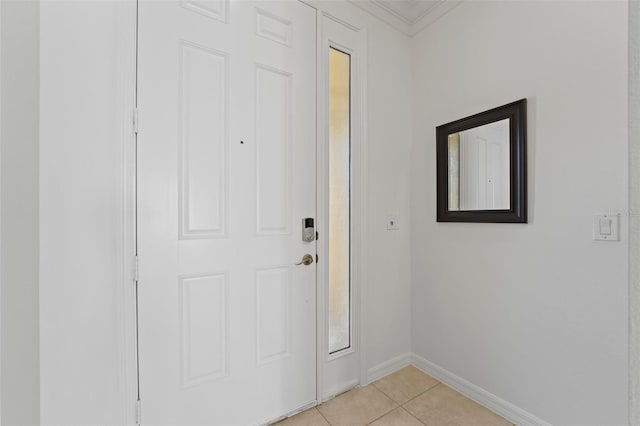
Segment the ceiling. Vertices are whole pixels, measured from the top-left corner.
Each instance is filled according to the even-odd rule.
[[[435,21],[462,1],[463,0],[348,0],[353,4],[363,9],[386,22],[407,35],[414,35]]]

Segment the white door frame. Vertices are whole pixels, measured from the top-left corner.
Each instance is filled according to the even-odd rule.
[[[118,246],[121,250],[117,253],[119,282],[116,284],[118,333],[118,368],[119,390],[122,400],[119,405],[122,409],[121,416],[123,425],[138,425],[138,386],[136,282],[136,254],[137,250],[136,237],[136,136],[134,119],[136,108],[137,64],[137,0],[127,0],[116,2],[116,26],[117,30],[116,51],[116,122],[118,139],[116,146],[120,160],[118,176],[121,192],[118,209]]]
[[[122,193],[119,204],[118,243],[119,251],[117,255],[120,280],[116,285],[117,298],[119,302],[117,314],[118,328],[118,373],[122,408],[121,417],[123,426],[140,424],[140,409],[138,387],[137,312],[136,288],[137,282],[136,203],[136,161],[137,39],[137,0],[117,1],[116,23],[117,27],[116,54],[117,59],[116,102],[117,149],[120,160],[118,177]],[[366,27],[351,5],[344,3],[300,0],[316,9],[318,23],[324,15],[358,32],[363,41],[358,57],[358,71],[353,83],[359,86],[361,95],[352,102],[360,109],[361,120],[358,124],[361,142],[356,167],[358,172],[354,179],[354,190],[352,194],[353,223],[352,238],[353,245],[352,262],[354,271],[352,278],[353,291],[354,343],[359,350],[360,377],[359,385],[367,384],[365,332],[364,285],[366,281],[367,226],[366,215],[367,196],[366,177],[367,167],[366,142]],[[317,365],[317,402],[320,403],[323,392],[321,361],[325,358],[327,328],[324,321],[327,304],[318,284],[317,314],[318,358]],[[318,76],[325,72],[321,67],[328,66],[326,58],[321,59],[320,42],[324,40],[321,25],[318,29]],[[318,85],[318,105],[325,105],[328,100],[319,94],[327,92]],[[317,141],[326,136],[326,131],[318,125]],[[318,108],[318,123],[326,119],[322,110]]]
[[[318,253],[320,257],[317,274],[317,399],[319,403],[358,385],[365,385],[367,381],[367,372],[365,358],[365,335],[364,288],[366,268],[365,264],[367,243],[366,236],[367,223],[365,214],[367,202],[366,171],[367,160],[366,149],[366,27],[347,10],[352,6],[334,2],[307,2],[317,9],[317,185],[317,217],[318,227],[326,226],[327,219],[321,206],[328,201],[328,187],[323,182],[328,182],[328,159],[322,146],[328,139],[328,84],[328,47],[335,47],[350,53],[352,58],[352,132],[353,138],[351,142],[351,220],[350,224],[351,238],[351,276],[352,308],[351,319],[352,347],[335,356],[328,355],[328,263],[328,247],[323,239],[318,240]],[[358,378],[354,381],[343,383],[338,388],[326,388],[324,381],[324,368],[327,360],[355,353],[358,358],[359,366]],[[344,46],[334,41],[323,23],[327,18],[356,33],[357,46]]]
[[[638,119],[640,112],[640,2],[634,1],[629,1],[629,58],[628,62],[629,70],[629,109],[628,113],[629,121],[629,222],[629,364],[629,425],[640,425],[640,119]]]

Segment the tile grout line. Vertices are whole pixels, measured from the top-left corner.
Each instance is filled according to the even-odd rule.
[[[394,407],[390,410],[377,417],[370,422],[365,425],[369,425],[373,423],[378,420],[387,415],[398,408],[402,408],[398,403],[394,401],[390,398],[396,406]]]
[[[426,426],[426,423],[425,423],[414,415],[407,409],[405,407],[408,403],[414,400],[428,392],[436,387],[441,384],[441,382],[436,380],[436,383],[432,386],[429,387],[425,390],[407,401],[400,405],[400,408],[420,423]]]
[[[427,374],[419,370],[423,374],[431,378],[436,381],[436,383],[412,398],[403,403],[400,403],[394,400],[391,396],[387,394],[374,383],[381,380],[386,377],[392,376],[395,372],[381,378],[375,381],[370,383],[372,385],[386,396],[396,403],[401,407],[418,397],[432,389],[442,383],[442,382]]]
[[[370,425],[375,422],[390,414],[398,409],[407,414],[421,425],[427,426],[427,424],[411,412],[406,406],[423,395],[441,385],[454,391],[466,399],[471,399],[461,394],[454,389],[439,381],[432,377],[435,381],[435,384],[434,384],[403,403],[396,401],[393,397],[377,386],[375,382],[371,382],[372,388],[390,401],[394,406],[365,424]],[[332,426],[337,426],[333,423],[321,412],[320,407],[325,404],[321,403],[304,411],[308,411],[314,409],[318,412],[327,425]],[[491,410],[485,409],[503,419],[504,418]],[[348,393],[348,391],[343,393]],[[337,419],[339,424],[339,419]]]
[[[388,414],[398,408],[401,408],[401,405],[386,394],[381,390],[376,387],[372,382],[370,385],[373,385],[373,388],[391,401],[394,405],[391,409],[385,412],[379,416],[370,421],[365,425],[369,425],[374,422]],[[325,420],[329,425],[333,426],[333,425],[323,414],[318,408],[321,405],[318,405],[315,407],[320,414]]]
[[[375,389],[390,400],[395,406],[390,410],[377,417],[367,424],[368,425],[369,425],[374,422],[390,413],[401,406],[401,405],[388,395],[382,390],[378,388],[375,384],[375,382],[370,383],[373,387]]]
[[[375,382],[372,382],[371,385],[373,385],[375,389],[376,389],[392,401],[400,407],[403,405],[403,404],[397,401],[390,395],[389,395],[377,386],[376,387]]]
[[[424,423],[404,407],[405,405],[429,391],[442,383],[436,380],[436,382],[434,385],[429,387],[412,398],[403,403],[398,402],[386,393],[375,384],[375,382],[371,382],[370,384],[375,390],[379,392],[391,401],[395,406],[389,410],[383,413],[366,424],[367,426],[371,424],[399,408],[408,414],[415,419],[420,423],[424,425]],[[312,408],[316,409],[323,419],[331,426],[334,426],[325,415],[321,411],[319,408],[322,404],[319,404]]]
[[[426,423],[425,423],[415,416],[410,412],[403,407],[401,405],[399,408],[406,412],[409,415],[415,419],[420,423],[426,426]]]
[[[435,384],[429,387],[412,398],[403,403],[394,400],[391,396],[386,393],[381,389],[373,382],[370,384],[376,389],[386,396],[396,404],[397,404],[397,407],[373,420],[366,425],[369,425],[390,413],[395,410],[399,408],[408,414],[420,423],[424,425],[426,424],[423,422],[406,409],[405,409],[404,405],[408,404],[408,403],[441,384],[441,382],[436,380]]]
[[[457,390],[442,382],[438,381],[434,386],[432,386],[420,394],[409,400],[400,406],[411,415],[415,417],[406,407],[407,404],[435,388],[438,386],[442,385],[447,388],[458,394],[462,397],[470,401],[491,413],[504,420],[508,420],[501,415],[486,407],[463,394],[457,391]],[[419,419],[415,418],[419,421],[424,424],[426,424]],[[517,426],[515,423],[510,426]]]
[[[314,407],[325,421],[331,426],[332,426],[332,424],[324,415],[318,408],[318,407],[323,404],[320,404],[315,407]]]
[[[424,391],[400,405],[404,408],[408,403],[409,403],[414,400],[433,389],[438,386],[442,384],[440,381],[436,381],[438,382],[432,386],[428,388]]]
[[[377,417],[370,422],[365,425],[368,425],[374,422],[397,408],[401,407],[400,406],[399,404],[389,397],[376,387],[374,385],[374,388],[380,392],[392,401],[396,406],[387,412],[384,413],[378,417]],[[319,405],[315,407],[320,414],[330,426],[334,425],[324,416],[322,412],[318,409]]]

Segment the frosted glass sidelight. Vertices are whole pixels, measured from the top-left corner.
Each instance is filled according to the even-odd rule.
[[[349,348],[351,344],[351,299],[350,276],[350,144],[351,140],[350,123],[351,116],[350,103],[351,82],[350,78],[351,56],[331,47],[329,55],[329,120],[330,124],[329,139],[329,262],[329,353],[333,353]]]

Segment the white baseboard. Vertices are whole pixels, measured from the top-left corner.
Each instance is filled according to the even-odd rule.
[[[413,353],[408,353],[396,357],[371,368],[367,372],[367,385],[408,365],[412,365],[490,410],[519,426],[551,426],[549,423],[520,408],[509,402],[504,400],[472,383],[429,361]]]
[[[411,362],[414,366],[490,410],[519,426],[550,426],[550,424],[518,407],[509,402],[502,399],[435,364],[415,354],[411,354]]]
[[[367,372],[367,384],[371,383],[402,368],[407,366],[411,364],[412,357],[412,353],[407,353],[391,359],[371,368]]]

